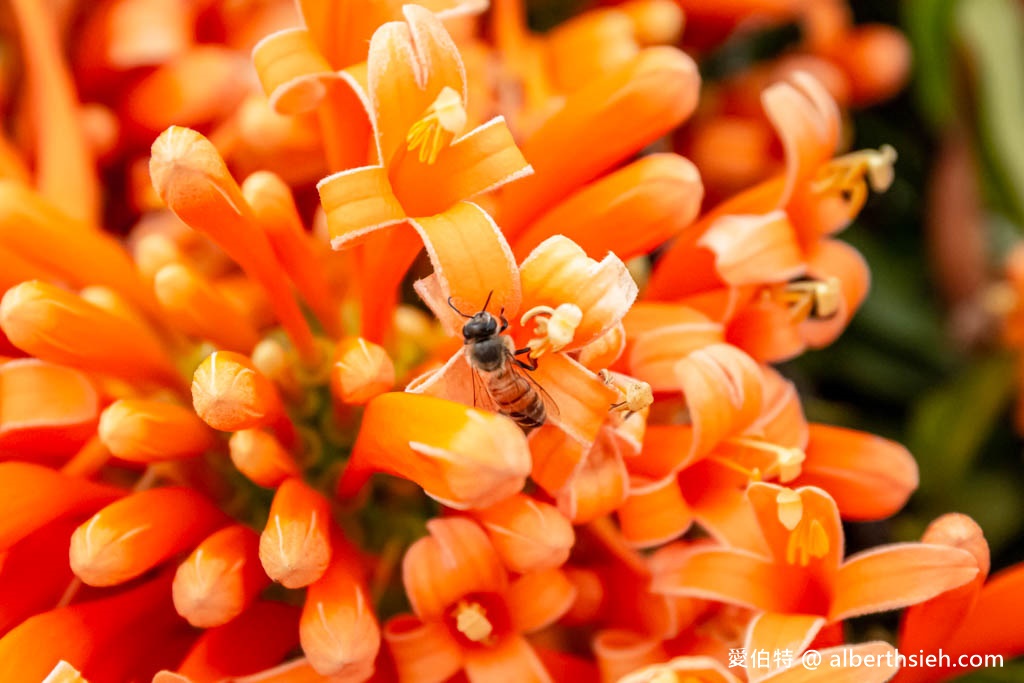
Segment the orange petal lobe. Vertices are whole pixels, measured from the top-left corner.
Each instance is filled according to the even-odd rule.
[[[101,441],[113,455],[129,461],[146,463],[198,456],[216,444],[213,434],[192,410],[174,404],[158,401],[135,399],[121,399],[108,406],[101,415],[98,430]]]
[[[191,489],[172,487],[153,489],[135,493],[102,509],[76,530],[71,539],[70,556],[71,566],[76,575],[89,585],[98,586],[117,585],[140,575],[178,553],[191,547],[225,521],[224,514],[206,499]]]
[[[199,272],[182,263],[171,263],[160,268],[154,275],[154,291],[167,316],[175,327],[193,336],[209,340],[220,348],[242,352],[249,352],[259,340],[259,334],[248,317],[229,299]]]
[[[362,477],[372,471],[383,471],[415,481],[431,496],[456,509],[483,507],[493,504],[521,490],[530,469],[529,449],[522,431],[509,419],[504,416],[469,408],[461,404],[429,396],[403,393],[386,393],[372,400],[366,407],[361,428],[348,467],[339,484],[339,493],[343,498],[352,495],[362,483]]]
[[[330,523],[331,517],[329,504],[323,496],[297,478],[291,478],[281,483],[274,497],[266,526],[261,534],[259,542],[259,558],[268,576],[288,588],[298,588],[309,585],[318,580],[326,571],[331,559],[332,548],[330,536]]]
[[[442,683],[462,669],[463,657],[461,649],[444,626],[436,622],[422,622],[410,615],[403,615],[391,619],[384,627],[383,638],[387,644],[401,681],[416,681],[420,683]]]
[[[524,573],[559,567],[567,560],[575,539],[572,526],[563,514],[552,505],[538,501],[523,494],[516,494],[499,503],[474,512],[474,516],[484,527],[502,561],[509,570],[518,573]]]
[[[177,612],[198,628],[211,628],[227,623],[243,612],[270,582],[259,563],[258,554],[259,538],[255,532],[243,525],[232,525],[214,533],[201,542],[185,561],[178,568],[172,584],[172,596]]]
[[[797,241],[797,234],[783,211],[775,211],[764,215],[750,216],[725,216],[712,223],[697,244],[709,249],[715,254],[717,272],[726,283],[735,286],[785,281],[798,276],[803,272],[803,257]]]

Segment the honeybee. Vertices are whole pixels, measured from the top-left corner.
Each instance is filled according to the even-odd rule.
[[[528,348],[516,350],[511,337],[503,334],[509,325],[507,320],[500,312],[497,318],[486,310],[491,298],[489,294],[482,310],[472,315],[463,314],[453,303],[450,296],[448,302],[450,307],[467,320],[462,329],[467,360],[474,376],[474,405],[480,405],[481,393],[487,396],[497,411],[513,419],[526,434],[545,423],[551,412],[557,413],[557,409],[547,393],[532,379],[522,372],[536,370],[537,361],[526,356],[531,362],[522,361],[518,356],[528,353]]]

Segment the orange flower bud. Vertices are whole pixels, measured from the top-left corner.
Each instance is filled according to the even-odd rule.
[[[358,560],[343,538],[336,538],[333,559],[325,574],[308,588],[299,628],[302,647],[312,667],[322,675],[352,676],[351,680],[366,680],[374,670],[374,662],[380,647],[380,629],[357,564]]]
[[[178,568],[172,584],[172,596],[176,610],[196,628],[210,628],[227,623],[243,612],[270,582],[260,564],[258,556],[259,537],[252,529],[239,524],[227,527],[207,537]]]
[[[317,581],[325,572],[331,559],[330,516],[329,504],[324,497],[297,478],[287,480],[279,487],[272,503],[267,524],[260,537],[259,557],[268,576],[288,588],[299,588]]]
[[[149,329],[106,311],[59,287],[39,281],[29,281],[8,290],[0,303],[0,326],[11,342],[24,351],[45,360],[134,379],[140,375],[166,382],[177,384],[180,378],[159,338]]]
[[[115,402],[106,408],[101,415],[98,430],[100,439],[113,455],[126,460],[145,463],[184,458],[196,456],[215,446],[216,440],[207,426],[191,410],[178,405],[153,400],[123,399]]]
[[[476,511],[474,515],[482,524],[506,567],[515,573],[524,573],[559,567],[567,560],[575,539],[571,523],[556,507],[536,500],[523,494],[516,494],[493,506]]]
[[[0,552],[52,521],[67,515],[87,513],[120,497],[124,491],[62,474],[42,466],[19,462],[0,462]]]
[[[259,429],[244,429],[234,433],[229,442],[230,458],[237,469],[244,475],[259,486],[273,488],[289,477],[299,476],[302,472],[292,457],[274,436]]]
[[[174,263],[163,266],[154,275],[154,289],[158,299],[176,327],[191,335],[211,341],[219,347],[244,352],[250,351],[259,339],[259,334],[250,321],[241,311],[198,272],[180,263]]]
[[[72,536],[69,556],[72,569],[85,583],[95,586],[108,586],[122,583],[140,575],[169,558],[191,547],[226,520],[223,513],[206,499],[191,489],[170,487],[137,492],[104,508],[77,529]]]
[[[283,410],[278,393],[273,383],[255,369],[247,357],[232,352],[218,351],[206,358],[195,371],[192,384],[193,406],[198,416],[213,428],[223,431],[235,431],[271,425],[285,432],[279,436],[287,440],[293,439],[294,429]]]
[[[86,441],[94,430],[98,415],[99,399],[96,389],[87,376],[73,369],[52,364],[35,359],[17,359],[0,365],[0,448],[0,454],[15,453],[22,458],[35,454],[66,455],[73,452]]]
[[[336,347],[334,362],[331,373],[331,390],[335,399],[346,404],[365,404],[375,397],[391,389],[395,382],[395,371],[393,363],[386,351],[380,346],[361,338],[350,337],[340,341]]]

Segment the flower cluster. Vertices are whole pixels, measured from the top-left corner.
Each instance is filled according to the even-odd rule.
[[[936,520],[920,543],[885,545],[847,556],[842,521],[880,520],[898,512],[917,485],[917,464],[901,445],[869,434],[806,421],[796,387],[770,365],[835,341],[867,294],[869,271],[858,252],[835,236],[893,179],[894,149],[843,152],[842,106],[867,104],[896,92],[907,69],[903,39],[888,28],[852,25],[843,2],[633,0],[584,12],[544,34],[528,29],[520,0],[431,0],[405,5],[387,0],[107,0],[92,7],[13,0],[25,82],[0,77],[0,104],[11,120],[0,148],[0,681],[497,682],[837,681],[936,680],[951,673],[876,667],[737,666],[729,652],[840,647],[879,656],[895,649],[884,641],[845,644],[844,621],[906,606],[899,647],[1013,654],[1024,648],[1017,631],[992,619],[998,606],[1023,594],[1017,568],[987,583],[988,546],[974,521],[954,514]],[[806,26],[804,40],[776,62],[702,89],[696,62],[749,16]]]

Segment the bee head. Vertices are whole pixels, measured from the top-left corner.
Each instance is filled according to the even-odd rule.
[[[462,334],[466,340],[482,340],[494,336],[497,332],[498,326],[496,318],[491,314],[485,311],[481,311],[473,315],[464,325],[462,329]]]

